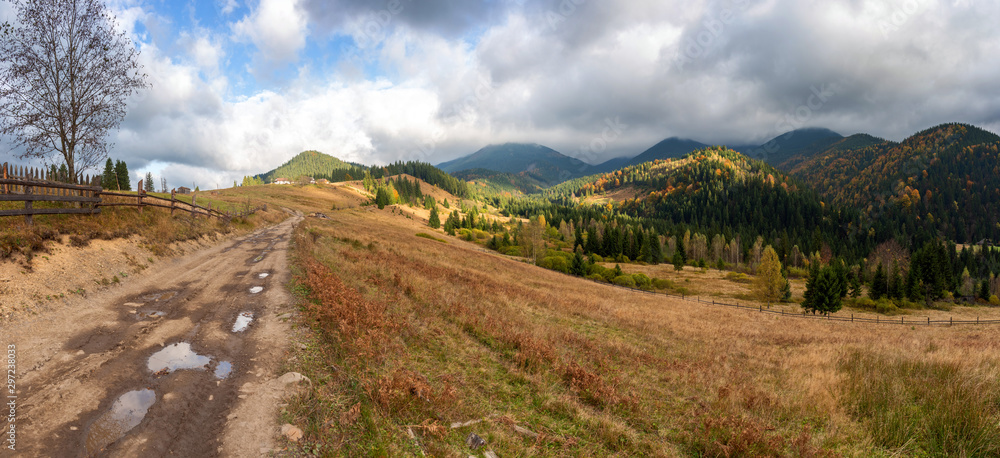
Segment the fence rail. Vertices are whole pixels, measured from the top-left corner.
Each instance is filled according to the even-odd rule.
[[[883,324],[939,326],[968,325],[1000,324],[1000,319],[993,319],[985,320],[978,317],[974,320],[956,320],[952,317],[946,320],[933,320],[929,317],[912,317],[908,321],[906,316],[900,316],[898,320],[894,318],[875,316],[875,318],[857,317],[852,314],[848,316],[820,315],[804,313],[797,313],[787,312],[783,310],[773,310],[762,305],[755,306],[743,305],[736,303],[732,304],[715,300],[704,300],[699,296],[680,295],[646,290],[591,280],[596,283],[632,291],[675,298],[687,301],[722,306],[783,316],[830,321],[861,323]]]
[[[83,182],[91,185],[76,184],[57,181],[66,180],[65,176],[37,169],[11,166],[5,163],[0,168],[0,202],[24,202],[24,209],[0,210],[0,216],[24,216],[28,225],[33,224],[33,215],[54,214],[99,214],[102,207],[136,207],[141,214],[144,207],[157,207],[171,210],[171,215],[178,210],[190,213],[192,217],[203,216],[229,220],[248,216],[258,211],[267,209],[266,204],[253,207],[247,206],[241,211],[222,211],[209,205],[205,207],[196,204],[197,195],[193,195],[190,203],[177,199],[173,190],[170,199],[146,194],[140,179],[136,194],[106,191],[98,184],[99,177],[83,177]],[[66,202],[75,203],[74,208],[34,208],[34,202]],[[114,201],[105,198],[114,196]],[[80,206],[89,203],[88,207]]]

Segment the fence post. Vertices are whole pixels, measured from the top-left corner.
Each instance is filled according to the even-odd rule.
[[[852,322],[854,321],[853,312],[851,315],[851,322]]]
[[[949,320],[949,326],[953,326],[953,317],[950,317]]]
[[[927,317],[927,325],[930,326],[930,317]]]
[[[30,198],[32,194],[33,187],[28,184],[25,188],[25,195],[29,199],[25,201],[25,208],[26,212],[25,219],[26,225],[31,226],[33,225],[33,216],[31,212],[33,208],[33,202]]]

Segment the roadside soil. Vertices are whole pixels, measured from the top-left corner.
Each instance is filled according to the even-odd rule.
[[[68,298],[67,306],[1,325],[0,344],[17,347],[17,453],[22,456],[265,456],[274,450],[278,435],[276,417],[285,387],[277,379],[288,355],[294,300],[283,287],[289,280],[287,252],[293,228],[302,218],[300,213],[279,224],[184,256],[156,261],[139,279],[86,296]],[[253,316],[245,330],[237,328]],[[194,352],[183,359],[182,350]]]

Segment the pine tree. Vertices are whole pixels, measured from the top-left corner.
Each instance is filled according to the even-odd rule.
[[[153,180],[153,176],[151,172],[147,172],[144,179],[143,186],[145,192],[155,192],[155,186]]]
[[[126,162],[119,160],[115,164],[115,173],[116,181],[114,189],[125,191],[130,191],[131,187],[129,174]]]
[[[440,221],[438,213],[436,207],[432,207],[431,210],[428,223],[431,228],[436,229],[440,227]]]
[[[106,162],[104,170],[101,177],[101,187],[107,190],[117,189],[115,168],[112,159],[108,158]]]
[[[872,278],[872,283],[869,290],[869,297],[874,300],[878,300],[886,296],[888,292],[888,287],[886,274],[882,264],[880,262]]]
[[[650,258],[649,262],[653,264],[660,264],[664,258],[660,241],[659,236],[655,229],[647,237],[650,253]]]
[[[990,296],[990,292],[989,281],[984,279],[981,283],[978,293],[978,297],[984,301],[988,301]]]
[[[577,276],[584,276],[586,272],[586,268],[583,256],[579,251],[576,251],[573,258],[570,269],[570,273]]]
[[[810,273],[808,278],[807,276],[806,289],[804,293],[804,300],[801,306],[806,310],[815,313],[816,309],[814,305],[816,300],[816,285],[820,271],[818,262],[812,262],[810,265]]]
[[[904,286],[900,275],[898,261],[894,261],[891,273],[888,281],[887,292],[887,297],[894,299],[901,299],[903,296],[903,290]]]
[[[761,256],[761,261],[757,269],[757,273],[753,285],[753,292],[760,300],[766,302],[769,307],[771,303],[777,301],[781,296],[784,280],[781,270],[781,264],[775,251],[770,245],[766,245]]]

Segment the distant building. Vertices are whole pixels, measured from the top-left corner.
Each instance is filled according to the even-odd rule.
[[[329,180],[325,179],[318,179],[320,180],[316,180],[315,183],[324,185],[329,184]]]
[[[186,187],[182,187],[184,186],[177,188],[176,191],[179,194],[189,194],[191,193],[191,189]]]
[[[273,183],[274,184],[291,184],[291,181],[286,178],[276,178]]]

